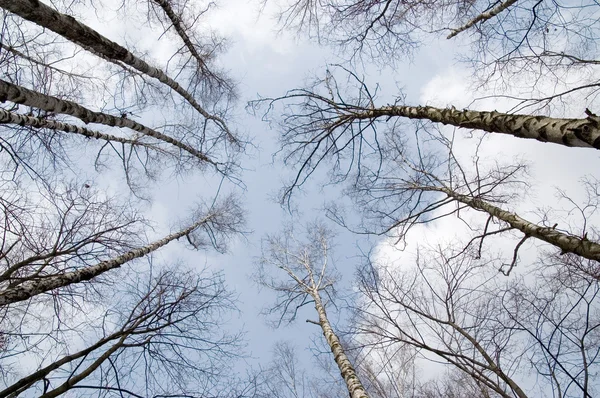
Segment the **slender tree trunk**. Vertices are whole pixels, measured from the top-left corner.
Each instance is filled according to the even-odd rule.
[[[477,129],[489,132],[506,134],[521,138],[535,139],[543,142],[547,142],[574,147],[592,147],[600,150],[600,118],[586,109],[587,119],[561,119],[541,116],[505,114],[493,111],[458,110],[453,108],[444,109],[427,106],[422,107],[402,106],[387,106],[370,110],[359,111],[343,116],[349,120],[362,119],[371,119],[381,117],[403,117],[413,119],[423,119],[438,123],[464,128]]]
[[[522,232],[527,236],[531,236],[551,244],[561,249],[563,253],[573,253],[590,260],[600,261],[600,244],[589,240],[585,237],[581,238],[566,234],[550,227],[544,227],[528,221],[511,212],[502,209],[482,200],[468,196],[459,194],[447,188],[433,188],[429,189],[425,188],[424,190],[431,190],[445,193],[447,196],[467,205],[474,209],[483,211],[507,223],[512,227]]]
[[[500,368],[496,360],[493,359],[485,350],[477,340],[461,327],[457,324],[449,320],[448,324],[457,331],[471,343],[488,364],[489,369],[508,385],[517,397],[522,398],[528,398],[524,391]]]
[[[187,29],[184,27],[181,19],[172,8],[169,0],[152,0],[161,7],[171,22],[175,30],[186,46],[188,50],[197,62],[199,67],[203,74],[207,75],[216,79],[221,82],[222,80],[220,79],[212,73],[210,71],[205,61],[203,56],[199,54],[196,47],[192,42],[187,33]]]
[[[85,49],[105,59],[123,63],[146,75],[156,79],[168,86],[182,96],[195,109],[206,118],[214,121],[225,131],[230,135],[229,131],[224,121],[220,118],[210,114],[202,108],[192,95],[161,70],[151,66],[118,44],[108,39],[86,25],[79,22],[71,16],[60,13],[37,0],[0,0],[0,7],[36,24],[48,29],[81,46]]]
[[[39,398],[53,398],[65,393],[82,380],[86,378],[95,370],[115,352],[122,347],[122,346],[127,336],[125,334],[122,338],[105,352],[81,373],[68,378],[68,380],[58,387],[40,396]]]
[[[116,142],[129,145],[146,147],[157,150],[158,148],[148,144],[139,141],[102,133],[79,126],[68,124],[53,120],[51,120],[15,113],[0,109],[0,124],[15,124],[23,126],[25,125],[37,128],[45,128],[81,135],[88,138],[93,138],[106,141]]]
[[[112,340],[119,338],[119,341],[113,346],[121,346],[125,339],[129,335],[129,331],[120,331],[100,340],[94,344],[76,353],[65,356],[45,367],[36,371],[28,376],[21,379],[4,390],[0,392],[0,397],[17,396],[23,391],[28,388],[34,383],[45,378],[48,374],[66,364],[87,356],[88,355]]]
[[[0,102],[10,101],[15,103],[22,104],[50,112],[68,115],[75,117],[81,120],[85,123],[92,123],[101,124],[113,127],[125,127],[168,143],[186,151],[202,161],[215,165],[216,163],[203,153],[184,143],[127,118],[114,116],[107,114],[90,110],[74,102],[43,94],[5,81],[0,79]]]
[[[480,14],[459,28],[453,29],[451,33],[447,37],[447,39],[451,39],[460,33],[470,28],[479,22],[485,21],[490,19],[497,15],[518,1],[519,0],[508,0],[487,12]]]
[[[310,293],[315,302],[315,308],[319,317],[319,323],[322,329],[325,338],[333,354],[336,363],[347,386],[351,398],[368,398],[367,393],[353,367],[351,362],[346,355],[338,338],[331,326],[328,320],[326,312],[317,289],[313,289]]]
[[[211,216],[209,216],[200,220],[194,224],[176,233],[167,236],[146,246],[132,250],[110,260],[101,262],[95,265],[87,267],[74,271],[48,277],[26,281],[14,287],[6,289],[0,292],[0,306],[26,300],[36,295],[76,283],[92,279],[110,270],[117,268],[126,263],[134,259],[142,257],[166,245],[172,241],[188,235],[196,229],[207,222]]]

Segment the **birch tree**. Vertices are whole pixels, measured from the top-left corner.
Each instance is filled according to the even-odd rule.
[[[108,271],[116,269],[133,260],[143,257],[180,238],[185,238],[194,248],[201,248],[204,242],[211,240],[217,249],[223,244],[217,235],[228,235],[236,233],[242,222],[242,215],[236,203],[230,198],[221,205],[210,208],[206,213],[196,214],[197,219],[182,229],[144,246],[133,247],[128,251],[106,260],[98,262],[97,258],[85,254],[85,250],[95,249],[102,256],[106,256],[108,252],[97,247],[105,236],[115,231],[119,233],[128,232],[127,224],[114,226],[109,224],[105,226],[94,223],[93,217],[99,217],[96,209],[84,209],[83,214],[77,214],[76,203],[73,204],[75,216],[68,213],[72,208],[68,207],[66,213],[60,214],[57,221],[61,226],[55,231],[52,225],[44,225],[41,232],[48,235],[47,242],[40,242],[49,246],[33,253],[20,245],[20,240],[24,238],[31,242],[36,236],[19,236],[8,240],[5,244],[22,259],[15,261],[4,253],[6,263],[2,275],[4,287],[0,289],[0,306],[23,301],[48,292],[95,279]],[[104,228],[93,234],[86,237],[86,228]],[[209,235],[208,239],[204,239],[199,231],[206,231]],[[118,252],[119,247],[114,243],[111,249]],[[90,218],[87,225],[81,221]],[[72,225],[74,217],[76,222]]]
[[[195,395],[211,394],[218,388],[228,363],[239,356],[239,336],[223,332],[224,315],[233,305],[231,295],[225,288],[222,276],[212,275],[206,270],[200,275],[186,272],[166,271],[133,274],[124,278],[125,283],[113,290],[113,299],[106,297],[103,305],[104,311],[91,311],[76,322],[65,320],[68,324],[80,324],[70,333],[71,343],[55,341],[45,357],[38,358],[32,357],[33,348],[41,330],[23,330],[17,335],[12,335],[3,360],[12,363],[14,375],[0,392],[1,396],[18,396],[22,394],[34,394],[46,397],[55,397],[74,390],[77,395],[93,394],[104,396],[123,394],[132,396]],[[29,375],[19,374],[19,361],[36,361],[37,369]],[[82,335],[83,328],[96,328],[96,332]],[[19,351],[28,346],[32,351]],[[83,320],[90,323],[82,325]]]
[[[108,396],[185,396],[214,395],[251,396],[257,388],[254,382],[245,383],[225,371],[224,364],[242,356],[241,335],[222,333],[228,314],[235,307],[220,275],[198,270],[188,271],[175,259],[158,266],[152,254],[177,240],[198,251],[211,248],[224,253],[230,240],[240,233],[245,218],[237,198],[203,191],[208,204],[200,204],[180,221],[159,226],[144,216],[140,197],[149,200],[153,185],[165,171],[175,177],[198,171],[237,183],[237,159],[245,143],[228,124],[228,113],[235,96],[235,85],[214,61],[224,48],[223,39],[213,34],[205,35],[197,29],[198,10],[172,1],[148,2],[149,10],[161,11],[158,16],[142,15],[150,24],[164,23],[164,36],[173,41],[163,47],[174,53],[154,60],[143,50],[111,41],[75,16],[82,3],[1,2],[0,85],[0,175],[2,222],[0,229],[0,328],[2,339],[0,396],[37,395],[50,397],[66,394]],[[99,173],[116,168],[122,170],[129,190],[116,181],[108,188],[89,176],[94,166]],[[136,31],[145,23],[134,15],[124,15]],[[98,9],[101,19],[106,10]],[[121,192],[110,197],[106,192]]]
[[[482,83],[490,89],[487,95],[504,94],[511,96],[510,87],[518,83],[521,93],[511,97],[524,107],[543,107],[563,101],[581,100],[588,101],[588,109],[597,106],[592,96],[598,91],[598,49],[596,45],[600,32],[596,23],[600,9],[594,1],[586,1],[575,4],[563,2],[518,1],[510,0],[491,3],[483,1],[436,1],[418,0],[396,3],[389,0],[365,1],[330,0],[293,0],[289,1],[269,1],[280,7],[279,21],[282,28],[295,29],[305,32],[312,38],[330,44],[341,52],[345,59],[353,61],[377,62],[383,65],[394,65],[411,56],[425,43],[443,39],[459,40],[472,45],[465,51],[457,50],[457,56],[472,68],[478,85]],[[523,87],[530,90],[523,95]],[[570,79],[574,75],[578,75],[579,79]]]
[[[600,118],[588,109],[581,111],[582,118],[554,118],[545,116],[509,114],[492,111],[483,111],[468,109],[459,110],[452,107],[442,108],[404,104],[402,96],[393,104],[377,106],[377,96],[357,74],[344,67],[337,66],[327,70],[323,77],[318,77],[304,89],[294,89],[279,97],[262,98],[250,103],[251,109],[258,113],[265,109],[263,119],[273,123],[279,130],[282,159],[286,162],[297,167],[297,178],[286,188],[285,195],[304,182],[323,160],[331,160],[343,176],[352,172],[352,166],[366,165],[368,157],[375,158],[376,168],[385,152],[385,137],[390,136],[397,142],[407,139],[408,134],[405,130],[413,129],[402,122],[415,120],[440,126],[446,125],[468,130],[507,135],[516,138],[534,140],[572,147],[598,149],[600,129]],[[338,84],[340,78],[348,83]]]
[[[90,188],[81,187],[81,191],[69,190],[61,196],[48,196],[47,200],[55,207],[32,210],[31,206],[39,206],[41,202],[12,198],[4,203],[4,220],[0,285],[2,330],[9,347],[0,354],[0,367],[6,374],[2,396],[16,396],[32,389],[41,395],[58,396],[73,388],[81,388],[109,395],[120,390],[139,396],[153,396],[198,388],[226,390],[220,384],[228,375],[218,370],[217,360],[234,359],[240,355],[240,335],[218,337],[217,331],[234,305],[220,277],[174,270],[186,268],[181,263],[160,267],[140,261],[173,241],[182,240],[197,250],[211,246],[222,252],[231,236],[238,233],[244,218],[233,197],[198,210],[190,218],[191,222],[172,233],[146,244],[142,234],[148,223],[131,208],[120,208],[110,201],[99,201]],[[21,361],[38,363],[38,369],[27,375],[27,369],[14,366]],[[80,345],[69,343],[80,338],[90,344],[79,351]],[[90,342],[97,334],[94,330],[102,330],[104,334],[95,342]],[[243,381],[229,379],[232,387]],[[124,308],[132,309],[129,315]]]
[[[49,166],[54,166],[54,174],[73,166],[71,144],[96,147],[95,167],[120,165],[124,169],[127,183],[135,190],[143,191],[143,177],[155,178],[166,168],[178,173],[195,169],[212,170],[235,180],[236,154],[243,149],[243,143],[228,127],[224,118],[235,95],[234,85],[223,73],[213,72],[212,65],[219,44],[204,45],[200,40],[192,39],[194,26],[188,27],[168,3],[163,4],[179,22],[179,33],[186,43],[187,53],[195,53],[195,72],[188,73],[190,61],[172,62],[179,68],[172,71],[183,80],[178,83],[159,67],[153,66],[121,45],[107,39],[84,24],[42,3],[8,3],[0,5],[5,10],[4,29],[9,32],[2,44],[3,53],[0,98],[8,107],[3,110],[2,122],[10,133],[4,142],[14,168],[31,169],[31,174],[42,176]],[[163,124],[156,116],[162,114],[168,104],[177,110],[178,120],[170,120],[172,113],[165,112]],[[90,62],[90,55],[100,57],[100,67],[92,69],[85,64]],[[50,156],[50,162],[38,163],[46,153]],[[186,55],[176,51],[174,57]],[[34,144],[31,149],[21,143]]]
[[[275,291],[279,295],[276,304],[265,312],[277,316],[276,325],[295,320],[299,309],[307,304],[313,304],[318,316],[318,321],[307,320],[320,327],[349,393],[352,398],[369,397],[328,318],[326,310],[327,300],[331,301],[335,279],[331,273],[331,234],[320,225],[307,228],[307,242],[302,242],[295,237],[292,230],[287,230],[282,236],[266,238],[263,249],[263,257],[259,260],[256,278],[259,284]],[[278,277],[272,276],[271,268],[278,268],[285,276],[285,281]]]
[[[289,201],[294,192],[301,187],[319,167],[330,166],[329,180],[338,183],[349,182],[346,192],[360,211],[362,220],[359,225],[347,223],[340,211],[333,206],[328,213],[330,217],[355,232],[393,235],[403,242],[407,232],[414,225],[432,222],[446,216],[457,216],[474,230],[471,243],[480,245],[489,236],[520,231],[522,239],[514,244],[513,259],[500,268],[509,273],[517,261],[519,248],[531,237],[554,246],[562,253],[573,253],[598,262],[598,243],[595,235],[556,227],[563,219],[553,221],[543,217],[541,223],[513,212],[507,205],[523,194],[528,184],[526,163],[518,160],[484,162],[475,150],[471,158],[459,156],[460,148],[455,147],[456,133],[443,133],[437,124],[452,124],[457,127],[474,127],[473,121],[495,133],[509,133],[518,137],[532,138],[536,134],[549,138],[548,126],[558,127],[563,123],[580,123],[582,130],[591,131],[589,125],[595,126],[597,117],[591,114],[589,119],[573,120],[479,112],[394,105],[380,108],[373,105],[375,99],[366,86],[356,75],[350,74],[356,90],[353,95],[344,93],[344,87],[339,87],[331,73],[318,83],[321,94],[315,91],[294,91],[282,98],[261,100],[254,105],[268,102],[270,109],[280,104],[284,115],[276,120],[281,130],[282,160],[296,168],[295,176],[283,190],[282,201]],[[486,222],[473,223],[460,216],[468,210],[483,214]],[[402,123],[394,118],[427,119],[426,123]],[[567,128],[564,132],[562,145],[569,144],[568,134],[575,133]],[[506,124],[493,122],[496,117],[505,121],[512,120]],[[416,129],[414,139],[407,131]],[[497,222],[501,226],[497,229],[490,228]],[[595,201],[591,194],[590,204]],[[503,126],[512,128],[503,131]]]
[[[375,344],[381,344],[387,347],[394,344],[409,344],[427,353],[430,360],[441,359],[470,377],[478,385],[493,392],[492,396],[519,397],[544,395],[592,397],[599,386],[589,378],[597,371],[597,279],[577,277],[566,267],[532,267],[533,274],[510,281],[496,278],[491,254],[479,259],[475,250],[464,251],[455,243],[447,247],[419,248],[414,261],[406,256],[392,263],[382,257],[367,265],[361,273],[360,284],[365,300],[358,314],[357,328]],[[538,380],[534,386],[528,382],[531,378]]]

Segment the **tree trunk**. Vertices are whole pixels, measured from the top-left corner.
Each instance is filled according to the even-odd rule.
[[[1,7],[21,17],[56,33],[100,57],[115,62],[121,62],[132,67],[142,73],[158,80],[178,93],[195,109],[206,118],[215,121],[225,132],[230,133],[224,121],[218,117],[210,114],[201,107],[194,97],[160,69],[151,66],[118,44],[108,39],[89,27],[79,22],[71,16],[60,13],[37,0],[0,0]]]
[[[447,37],[447,39],[451,39],[460,33],[470,28],[479,22],[483,22],[492,18],[512,5],[519,0],[508,0],[487,12],[480,14],[459,28],[453,29],[451,33]]]
[[[363,386],[350,361],[346,355],[337,336],[329,323],[325,309],[322,304],[318,290],[314,289],[310,293],[315,302],[315,307],[319,317],[319,323],[322,329],[325,338],[333,354],[336,363],[347,386],[351,398],[369,398]]]
[[[14,287],[6,289],[0,292],[0,306],[26,300],[34,296],[59,288],[83,281],[90,280],[110,270],[117,268],[126,263],[134,259],[142,257],[166,245],[172,241],[188,235],[200,226],[208,221],[211,216],[209,215],[190,226],[176,233],[167,236],[146,246],[127,252],[113,259],[101,262],[95,265],[62,274],[50,276],[43,278],[26,281]]]
[[[119,338],[119,340],[114,346],[120,346],[128,335],[129,331],[120,331],[101,339],[94,344],[76,353],[62,357],[62,358],[44,367],[21,379],[4,390],[0,392],[0,397],[14,396],[18,396],[22,392],[36,382],[45,378],[48,374],[66,364],[87,356],[88,355],[112,340]]]
[[[184,43],[192,56],[195,58],[202,73],[211,77],[219,79],[210,72],[202,56],[198,52],[188,35],[181,19],[174,11],[171,6],[169,0],[152,0],[159,5],[168,17],[177,33]]]
[[[402,106],[387,106],[380,108],[353,113],[343,117],[350,119],[371,119],[381,117],[403,117],[413,119],[423,119],[438,123],[464,128],[477,129],[489,132],[506,134],[521,138],[535,139],[539,141],[552,143],[574,147],[592,147],[600,150],[600,118],[586,109],[587,119],[561,119],[542,116],[522,115],[514,115],[488,111],[460,110],[449,108],[444,109],[427,106],[422,107]]]
[[[215,165],[217,164],[203,153],[184,143],[127,118],[114,116],[99,112],[92,111],[74,102],[36,92],[0,79],[0,102],[10,101],[18,104],[22,104],[50,112],[68,115],[75,117],[81,120],[85,123],[92,123],[101,124],[113,127],[126,127],[142,134],[147,135],[175,146],[193,155],[202,161]]]
[[[156,149],[151,145],[139,141],[102,133],[79,126],[68,124],[53,120],[51,120],[15,113],[0,109],[0,124],[15,124],[23,126],[25,125],[37,128],[45,128],[81,135],[88,138],[93,138],[101,140],[115,142],[136,146],[142,146]]]
[[[563,253],[573,253],[590,260],[600,261],[600,244],[589,240],[585,237],[581,238],[563,233],[553,228],[540,226],[524,219],[513,213],[502,209],[482,200],[468,196],[459,194],[447,188],[433,188],[433,190],[445,193],[447,196],[467,205],[474,209],[483,211],[507,223],[512,227],[522,232],[527,236],[531,236],[551,244],[561,249]]]

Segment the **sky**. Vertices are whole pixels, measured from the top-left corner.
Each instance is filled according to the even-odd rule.
[[[303,320],[315,317],[313,308],[305,308],[293,325],[274,330],[259,313],[272,302],[274,295],[266,290],[259,290],[251,278],[255,262],[261,251],[261,238],[270,233],[277,233],[290,218],[289,212],[274,200],[288,174],[283,170],[279,159],[272,157],[277,148],[277,131],[245,109],[245,103],[260,96],[275,96],[300,86],[315,73],[322,73],[326,66],[341,62],[334,49],[319,45],[291,32],[279,32],[275,23],[273,1],[261,12],[259,1],[230,0],[219,3],[206,22],[208,26],[229,38],[230,46],[219,62],[239,84],[239,99],[231,124],[233,128],[248,135],[252,145],[242,160],[244,189],[229,185],[227,189],[240,191],[247,211],[247,234],[231,244],[228,254],[190,252],[177,242],[156,253],[157,259],[170,260],[176,258],[201,267],[207,264],[226,273],[227,284],[239,295],[239,312],[231,321],[233,327],[242,326],[246,333],[248,358],[246,362],[252,366],[269,362],[273,344],[281,339],[291,341],[298,348],[303,362],[309,367],[312,355],[309,350],[321,330]],[[467,47],[460,38],[454,41],[434,40],[424,46],[410,60],[403,60],[391,68],[365,64],[361,71],[370,85],[380,84],[382,104],[394,101],[400,86],[409,103],[433,105],[442,107],[451,104],[458,108],[468,106],[479,94],[472,92],[467,66],[456,61],[456,55]],[[481,155],[490,159],[520,156],[530,161],[533,185],[526,199],[513,209],[535,218],[533,211],[538,207],[556,203],[554,189],[560,186],[580,198],[578,179],[597,169],[600,164],[597,153],[586,149],[575,149],[508,137],[489,135],[485,141]],[[376,246],[378,256],[394,260],[411,257],[418,242],[436,243],[458,233],[456,220],[446,219],[431,226],[414,228],[409,234],[407,251],[400,252],[392,247],[392,241],[383,237],[358,238],[347,231],[338,229],[336,267],[343,276],[342,286],[352,292],[352,280],[360,251]],[[218,179],[197,173],[178,178],[163,177],[152,190],[152,200],[145,209],[155,223],[155,237],[169,231],[203,193],[215,191],[219,183]],[[116,15],[106,13],[98,20],[91,18],[86,23],[117,42],[132,40],[151,57],[160,59],[170,52],[167,44],[155,46],[155,41],[134,30]],[[333,188],[323,188],[318,178],[307,185],[296,202],[299,215],[294,221],[306,222],[322,216],[324,202],[340,192]],[[511,103],[498,99],[476,102],[478,109],[510,109]],[[566,110],[571,117],[580,117],[586,105],[574,103]],[[466,157],[476,141],[469,140],[460,132]],[[97,177],[101,184],[111,184],[109,174]],[[344,321],[331,312],[334,321]]]

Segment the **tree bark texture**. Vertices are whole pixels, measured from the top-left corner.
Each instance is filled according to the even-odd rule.
[[[139,146],[152,147],[151,145],[135,140],[120,137],[88,129],[83,127],[52,120],[21,114],[19,114],[0,109],[0,124],[14,124],[22,126],[29,126],[37,128],[45,128],[81,135],[88,138],[93,138],[106,141],[117,142],[134,146]]]
[[[325,338],[333,354],[336,363],[347,386],[351,398],[369,398],[360,380],[353,367],[351,362],[346,355],[338,338],[331,326],[328,320],[326,312],[319,295],[318,290],[315,289],[310,293],[315,302],[315,308],[319,317],[319,323],[322,329]]]
[[[100,112],[95,112],[80,105],[74,102],[47,95],[34,91],[25,88],[0,79],[0,102],[10,101],[19,104],[25,105],[44,110],[48,112],[58,113],[72,116],[81,120],[86,124],[91,123],[101,124],[113,127],[128,128],[145,135],[147,135],[175,146],[193,155],[202,161],[215,165],[215,162],[209,158],[203,153],[192,147],[167,135],[161,133],[127,118],[114,116]]]
[[[447,188],[436,188],[436,190],[444,193],[450,197],[475,209],[483,211],[507,223],[512,227],[522,232],[527,236],[531,236],[551,244],[561,249],[563,253],[573,253],[591,260],[600,261],[600,244],[589,240],[585,237],[581,238],[563,233],[553,228],[540,226],[524,219],[513,213],[502,209],[482,200],[468,196],[459,194]]]
[[[108,39],[86,25],[79,22],[73,17],[61,13],[44,4],[38,0],[0,0],[1,7],[21,17],[56,33],[100,57],[125,64],[148,76],[158,80],[172,89],[184,98],[195,109],[206,118],[215,121],[224,131],[229,132],[225,122],[220,118],[210,114],[196,101],[192,95],[161,70],[150,65],[136,56],[120,45]]]
[[[476,24],[476,23],[485,21],[490,19],[497,15],[518,1],[519,0],[508,0],[487,12],[480,14],[459,28],[453,29],[451,33],[447,37],[447,39],[451,39],[460,33],[470,28]]]
[[[521,138],[535,139],[539,141],[553,143],[573,147],[589,147],[600,149],[600,118],[586,109],[587,119],[564,119],[541,116],[510,114],[501,113],[493,111],[458,110],[454,108],[438,108],[427,106],[386,106],[379,108],[350,114],[344,117],[350,119],[368,119],[393,116],[414,119],[429,120],[433,122],[465,128],[482,130],[488,132],[506,134]]]
[[[95,265],[62,274],[26,281],[14,287],[8,288],[0,292],[0,306],[22,301],[43,293],[59,288],[84,281],[90,280],[106,272],[119,267],[124,264],[134,259],[142,257],[166,245],[172,241],[185,236],[189,234],[202,225],[206,223],[210,216],[200,220],[189,227],[167,236],[146,246],[127,252],[113,259],[101,262]]]

